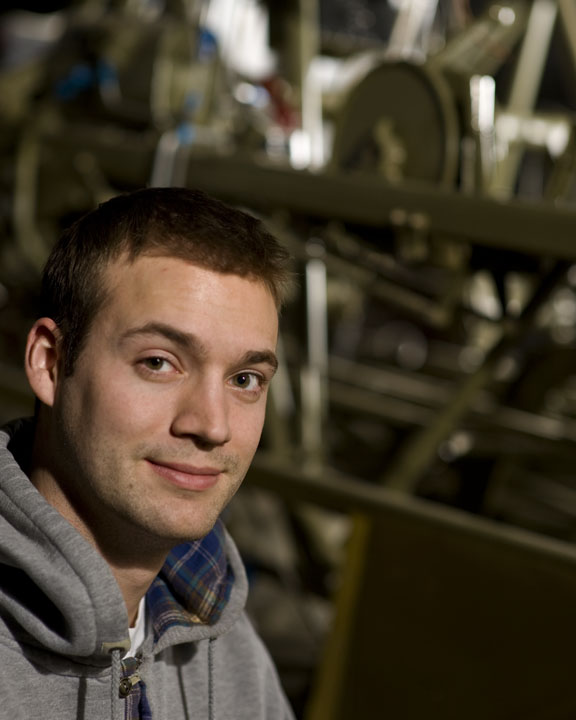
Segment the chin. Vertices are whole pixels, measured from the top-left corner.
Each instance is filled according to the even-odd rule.
[[[152,533],[171,547],[186,542],[190,542],[201,539],[207,535],[213,528],[217,520],[218,516],[216,516],[213,521],[209,520],[198,522],[190,522],[152,530]]]
[[[131,508],[125,515],[134,529],[138,528],[144,542],[148,541],[152,545],[169,549],[180,543],[198,540],[206,536],[213,528],[226,504],[222,501],[201,502],[199,497],[189,504],[181,501],[176,503],[159,501],[152,507]]]

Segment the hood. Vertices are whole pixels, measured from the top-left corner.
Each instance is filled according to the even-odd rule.
[[[93,664],[109,664],[111,648],[129,647],[127,614],[120,590],[108,565],[94,549],[43,497],[32,484],[15,459],[19,447],[32,447],[33,422],[20,420],[0,429],[0,615],[20,641],[62,655]]]

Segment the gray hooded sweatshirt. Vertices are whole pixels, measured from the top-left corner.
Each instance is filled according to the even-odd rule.
[[[128,617],[120,590],[105,560],[37,491],[19,465],[30,449],[31,425],[19,420],[0,431],[0,720],[121,720],[289,720],[293,718],[268,655],[244,612],[248,584],[242,563],[233,542],[221,526],[211,533],[210,557],[204,543],[189,545],[184,557],[208,556],[206,576],[182,575],[192,585],[200,583],[206,607],[193,607],[194,592],[184,608],[177,591],[171,587],[171,577],[180,573],[178,556],[162,581],[159,576],[147,597],[151,619],[147,624],[146,637],[136,658],[123,660],[129,642]],[[219,556],[225,572],[214,573],[213,555]],[[205,578],[217,575],[214,588],[205,585]]]

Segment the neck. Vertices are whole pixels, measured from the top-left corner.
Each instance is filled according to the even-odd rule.
[[[144,596],[156,576],[159,569],[152,573],[146,569],[134,568],[127,569],[123,568],[119,569],[111,566],[112,571],[124,598],[130,627],[134,626],[137,618],[139,605],[141,600]]]
[[[168,550],[164,548],[153,547],[138,541],[133,535],[123,539],[121,535],[106,532],[101,536],[90,533],[86,538],[92,543],[108,564],[115,578],[124,599],[130,626],[134,625],[137,615],[140,602],[148,590],[164,563]],[[111,543],[108,538],[115,538]]]

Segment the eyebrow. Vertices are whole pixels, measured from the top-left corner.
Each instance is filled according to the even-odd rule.
[[[270,365],[275,373],[278,367],[278,360],[276,354],[268,350],[264,351],[249,351],[241,358],[240,363],[241,365],[266,364]]]
[[[206,349],[202,342],[192,333],[188,333],[177,329],[170,325],[158,322],[151,322],[144,325],[128,330],[122,335],[121,340],[129,339],[133,337],[151,335],[162,336],[179,346],[186,351],[190,351],[202,357],[206,355]],[[239,364],[266,364],[270,365],[274,372],[278,369],[278,360],[276,354],[270,350],[252,350],[245,353],[240,359]]]
[[[121,338],[122,340],[134,337],[152,335],[165,337],[167,339],[187,350],[192,350],[200,354],[206,354],[201,342],[191,333],[187,333],[179,330],[168,324],[157,322],[151,322],[144,325],[130,329],[123,334]]]

